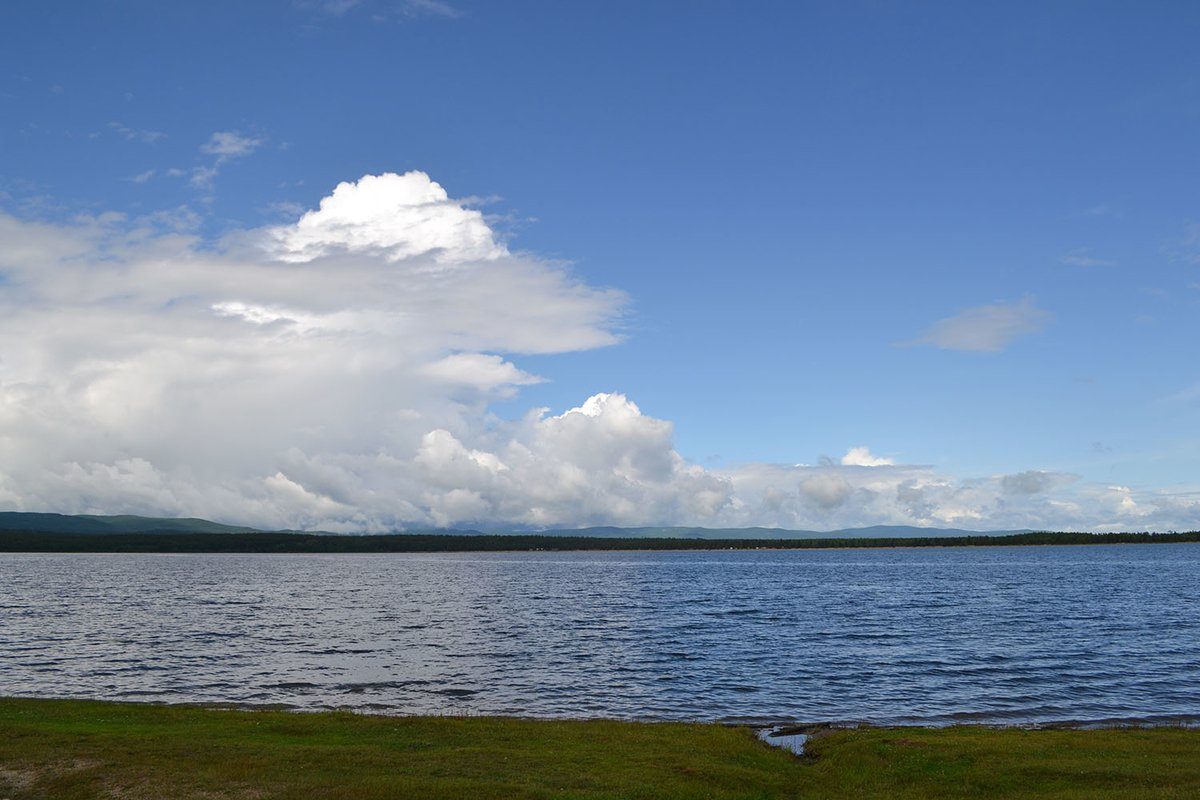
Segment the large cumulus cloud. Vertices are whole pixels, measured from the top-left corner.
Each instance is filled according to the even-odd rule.
[[[763,525],[823,529],[882,523],[995,527],[1178,527],[1196,512],[1195,499],[1081,483],[1072,476],[1031,471],[964,480],[874,455],[861,445],[811,466],[754,464],[706,471],[674,451],[672,423],[644,415],[630,397],[589,386],[570,410],[533,409],[520,420],[499,420],[489,413],[491,403],[541,379],[520,367],[521,354],[560,353],[616,344],[625,295],[581,283],[562,265],[508,249],[478,211],[464,206],[423,173],[373,175],[342,185],[293,224],[240,232],[213,243],[187,234],[187,213],[128,219],[112,214],[51,224],[0,216],[0,507],[22,510],[200,516],[260,526],[376,531],[428,525],[568,526],[594,524]]]

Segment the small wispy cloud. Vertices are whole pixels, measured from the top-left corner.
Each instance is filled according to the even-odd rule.
[[[462,16],[463,12],[442,0],[405,0],[400,9],[402,15],[409,17],[432,17],[457,18]]]
[[[194,188],[204,191],[211,191],[215,180],[223,166],[231,161],[251,155],[267,141],[265,137],[244,136],[239,131],[216,131],[198,148],[201,154],[211,157],[209,161],[187,169],[173,167],[165,170],[164,174],[169,177],[186,178],[188,184]]]
[[[1117,263],[1113,260],[1097,258],[1090,254],[1090,249],[1085,247],[1080,247],[1070,251],[1059,258],[1060,263],[1068,265],[1086,268],[1097,267],[1113,266]]]
[[[1193,222],[1184,226],[1182,234],[1163,243],[1161,250],[1166,257],[1172,261],[1188,263],[1200,264],[1200,223]]]
[[[216,163],[220,164],[232,159],[249,155],[255,151],[264,141],[264,139],[244,136],[235,131],[221,131],[213,133],[208,141],[200,147],[202,153],[216,156]]]
[[[1087,208],[1078,212],[1073,216],[1080,217],[1087,217],[1091,218],[1106,217],[1118,218],[1122,216],[1122,212],[1117,208],[1110,204],[1106,203],[1102,203]]]
[[[110,122],[107,127],[114,132],[129,141],[139,141],[144,143],[153,144],[161,140],[166,138],[166,134],[160,131],[145,129],[138,129],[130,127],[118,122]]]
[[[318,4],[318,9],[324,13],[336,16],[341,16],[353,8],[361,4],[361,0],[326,0]]]
[[[371,14],[375,20],[384,20],[397,17],[409,19],[435,17],[451,19],[463,16],[462,11],[444,0],[403,0],[390,4],[386,9],[378,7],[382,4],[374,3],[369,0],[296,0],[294,7],[314,11],[319,16],[339,18],[359,9],[367,10],[373,6],[379,8]]]
[[[1200,401],[1200,380],[1180,389],[1159,398],[1157,405],[1166,406],[1190,406]]]
[[[293,0],[292,6],[297,9],[314,13],[319,16],[340,17],[363,4],[363,0]]]
[[[307,211],[307,207],[302,204],[288,201],[280,201],[267,204],[262,210],[265,215],[283,219],[293,220],[297,219]]]
[[[907,345],[932,345],[938,348],[978,352],[1002,352],[1015,338],[1039,332],[1053,319],[1053,314],[1036,307],[1031,297],[1026,297],[1016,303],[999,303],[969,308],[957,314],[937,321],[918,338],[900,344]]]
[[[206,189],[211,189],[215,178],[218,173],[218,169],[214,166],[201,166],[193,169],[190,173],[188,179],[188,183],[195,188]]]
[[[477,207],[491,205],[504,201],[504,196],[496,194],[489,195],[472,195],[459,199],[458,202],[464,206]]]
[[[202,223],[202,218],[198,213],[186,206],[182,205],[175,208],[157,211],[140,218],[138,222],[158,231],[177,233],[191,233],[199,229]]]
[[[126,178],[127,181],[138,184],[143,184],[149,181],[155,176],[157,171],[153,168],[139,174]]]

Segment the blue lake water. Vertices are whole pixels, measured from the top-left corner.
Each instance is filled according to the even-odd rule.
[[[1196,722],[1200,717],[1200,545],[787,551],[329,555],[0,554],[0,694],[174,702],[279,703],[303,709],[338,707],[389,713],[503,714],[548,717],[905,723],[1097,721]]]

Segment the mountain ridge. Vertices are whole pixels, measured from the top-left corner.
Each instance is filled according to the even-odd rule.
[[[731,528],[710,528],[690,526],[594,526],[579,528],[557,528],[541,530],[496,528],[485,531],[470,529],[427,529],[387,532],[391,534],[502,535],[536,535],[554,537],[719,539],[745,539],[764,540],[852,538],[910,538],[1005,535],[1031,532],[1031,529],[977,531],[964,529],[885,525],[824,531],[755,527]],[[48,512],[24,512],[0,511],[0,530],[18,530],[27,532],[90,535],[130,533],[300,533],[336,536],[340,534],[323,531],[271,530],[225,524],[199,518],[146,517],[137,515],[71,515]]]

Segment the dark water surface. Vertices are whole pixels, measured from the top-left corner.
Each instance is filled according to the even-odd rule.
[[[305,709],[344,707],[383,712],[764,721],[864,720],[879,723],[1018,722],[1130,720],[1164,722],[1200,720],[1200,545],[1180,545],[796,551],[313,555],[0,555],[0,694],[184,702],[282,703]]]

